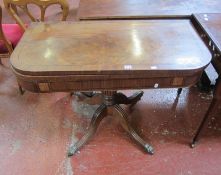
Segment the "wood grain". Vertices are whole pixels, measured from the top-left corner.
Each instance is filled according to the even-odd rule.
[[[128,19],[137,18],[173,18],[188,17],[194,13],[221,13],[221,0],[80,0],[79,8],[77,16],[79,20],[98,19],[123,19],[130,18]]]
[[[42,91],[39,87],[39,83],[48,83],[49,91],[93,90],[118,89],[127,89],[175,87],[189,86],[197,82],[204,68],[210,63],[211,55],[192,26],[190,20],[158,20],[142,21],[115,21],[79,22],[75,23],[69,22],[43,23],[32,25],[27,31],[11,57],[11,64],[16,74],[21,85],[32,91]]]
[[[198,141],[203,129],[206,125],[213,111],[218,108],[218,104],[220,104],[221,98],[221,36],[220,32],[221,28],[221,14],[209,14],[205,13],[203,14],[194,14],[192,18],[192,22],[195,27],[197,31],[200,35],[206,46],[207,46],[211,53],[213,58],[212,59],[212,64],[216,70],[218,74],[218,77],[216,81],[215,86],[213,93],[213,98],[211,103],[202,121],[201,122],[193,139],[192,142],[191,146],[194,147],[197,141]]]

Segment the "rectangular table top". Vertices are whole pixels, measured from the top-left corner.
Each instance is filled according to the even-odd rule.
[[[194,14],[195,19],[198,21],[201,26],[212,40],[219,50],[221,54],[221,14],[217,13],[210,14],[204,13],[202,14]]]
[[[179,17],[185,17],[189,16],[194,13],[221,13],[221,0],[80,0],[80,2],[77,16],[79,20],[88,19],[114,19],[121,18],[119,19],[132,18],[158,18]]]
[[[199,26],[201,30],[199,31],[201,34],[202,38],[207,46],[211,52],[213,56],[212,63],[214,67],[218,73],[219,75],[221,72],[221,14],[215,13],[211,14],[207,14],[203,13],[205,14],[194,14],[193,17],[193,21]]]
[[[211,55],[192,26],[190,20],[141,20],[135,21],[98,21],[74,22],[36,23],[29,27],[13,53],[10,60],[13,68],[19,73],[27,75],[110,75],[112,74],[125,75],[129,72],[147,74],[154,71],[162,77],[179,71],[185,76],[200,71],[207,66],[211,59]]]
[[[221,14],[216,13],[212,14],[207,14],[203,13],[205,14],[194,14],[193,16],[197,23],[198,23],[205,34],[206,35],[202,37],[205,39],[205,38],[209,38],[209,40],[206,39],[206,44],[213,54],[213,56],[212,63],[218,74],[218,77],[216,81],[214,92],[214,99],[221,99]]]

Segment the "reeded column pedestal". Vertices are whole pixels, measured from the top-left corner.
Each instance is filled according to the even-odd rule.
[[[103,102],[97,109],[93,115],[92,119],[91,120],[89,128],[85,135],[76,143],[72,146],[70,148],[68,152],[68,156],[71,156],[78,150],[87,142],[88,142],[90,138],[94,135],[99,125],[103,118],[107,116],[108,112],[108,108],[111,108],[116,111],[118,115],[115,116],[121,118],[120,122],[122,126],[128,133],[147,153],[152,154],[154,153],[153,147],[151,146],[142,139],[135,131],[130,124],[128,120],[128,115],[120,105],[121,104],[128,104],[133,105],[137,103],[143,95],[142,91],[138,92],[133,95],[129,97],[127,97],[123,94],[121,93],[117,93],[117,91],[104,91],[103,94]]]

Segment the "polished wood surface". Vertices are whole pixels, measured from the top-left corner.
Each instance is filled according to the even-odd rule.
[[[114,19],[118,18],[122,19],[129,18],[157,18],[180,17],[185,17],[189,16],[193,13],[217,13],[221,12],[221,0],[80,0],[79,8],[78,13],[78,18],[82,20],[83,19]]]
[[[40,21],[44,21],[45,19],[45,13],[47,8],[52,5],[56,4],[61,6],[62,16],[62,20],[65,21],[68,15],[69,10],[69,6],[66,0],[3,0],[4,2],[5,7],[9,13],[21,27],[24,31],[26,30],[27,26],[18,15],[17,8],[22,9],[24,13],[25,12],[32,22]],[[40,19],[35,18],[34,16],[28,8],[30,4],[34,5],[33,4],[40,8]]]
[[[209,63],[211,59],[211,55],[192,26],[190,20],[155,20],[157,21],[148,20],[146,21],[113,21],[73,22],[41,23],[32,25],[27,31],[19,44],[16,48],[11,57],[11,64],[21,81],[27,80],[31,81],[34,77],[36,83],[42,81],[38,86],[37,90],[44,89],[47,91],[54,90],[65,91],[65,89],[83,90],[120,89],[125,89],[157,87],[175,87],[192,85],[197,82],[203,70]],[[59,80],[70,82],[62,87],[57,82]],[[46,82],[50,80],[54,82],[49,85]]]
[[[216,70],[218,74],[218,78],[217,78],[213,94],[213,98],[211,103],[193,139],[192,143],[192,147],[194,147],[196,142],[199,140],[199,137],[203,128],[208,122],[208,120],[211,115],[212,111],[216,109],[220,103],[221,99],[221,14],[210,14],[205,13],[201,14],[194,14],[193,17],[192,21],[194,25],[199,33],[202,39],[210,51],[212,55],[212,64]]]
[[[217,13],[210,14],[206,13],[202,13],[204,14],[194,14],[194,16],[195,18],[207,34],[209,37],[214,43],[221,53],[221,14]]]
[[[212,58],[212,63],[218,74],[221,74],[221,33],[220,35],[221,27],[221,14],[216,13],[212,14],[202,13],[204,14],[194,14],[192,17],[192,22],[196,29],[199,34],[206,45],[207,47],[210,51],[212,55],[213,59]]]
[[[67,23],[63,22],[53,23],[43,23],[34,25],[29,28],[13,54],[11,58],[11,62],[14,68],[21,72],[29,72],[29,74],[42,75],[46,72],[51,72],[55,75],[71,74],[114,74],[118,73],[122,74],[125,70],[129,72],[132,70],[137,71],[167,70],[168,72],[176,70],[181,70],[187,73],[202,68],[210,62],[210,55],[206,48],[201,41],[199,37],[192,27],[189,20],[176,20],[172,22],[170,20],[166,21],[132,21],[110,22],[91,22]]]

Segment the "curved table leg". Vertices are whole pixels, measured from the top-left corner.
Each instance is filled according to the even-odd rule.
[[[144,93],[143,91],[139,91],[135,93],[129,97],[128,97],[122,93],[119,92],[113,95],[115,96],[113,97],[115,102],[118,104],[127,104],[134,105],[140,100]]]
[[[127,132],[131,135],[134,140],[142,146],[145,150],[147,152],[152,155],[154,152],[153,148],[140,137],[131,126],[128,121],[126,112],[120,107],[118,102],[124,102],[124,104],[128,104],[127,103],[131,104],[135,103],[140,99],[143,94],[143,92],[142,91],[135,94],[128,98],[124,95],[115,91],[103,91],[103,104],[99,106],[99,107],[95,112],[93,116],[88,130],[86,134],[76,143],[72,146],[70,148],[68,152],[68,156],[71,156],[87,142],[95,133],[101,121],[107,114],[108,110],[106,110],[110,107],[112,107],[120,114],[119,117],[123,120],[121,124]],[[123,98],[119,98],[119,96],[121,97]]]
[[[72,146],[70,148],[68,152],[68,156],[71,156],[85,144],[95,133],[98,127],[98,126],[103,118],[106,116],[107,110],[107,106],[105,104],[101,104],[95,112],[90,123],[89,129],[88,130],[86,134],[76,143]]]
[[[145,151],[152,155],[154,152],[154,150],[152,146],[151,146],[142,139],[134,130],[129,123],[129,121],[128,121],[126,112],[117,104],[113,106],[114,108],[118,113],[120,118],[124,120],[122,121],[125,123],[121,123],[121,124],[125,130],[129,133],[132,138],[143,147]]]
[[[127,104],[134,105],[140,100],[144,93],[143,91],[139,91],[137,92],[132,95],[128,97],[124,94],[119,92],[114,95],[114,99],[117,104],[125,104],[125,105]],[[90,98],[94,96],[95,94],[96,96],[96,92],[92,91],[88,92],[81,92],[81,94],[83,94],[85,96]],[[75,94],[74,92],[71,92],[70,96],[71,94],[71,96]]]

